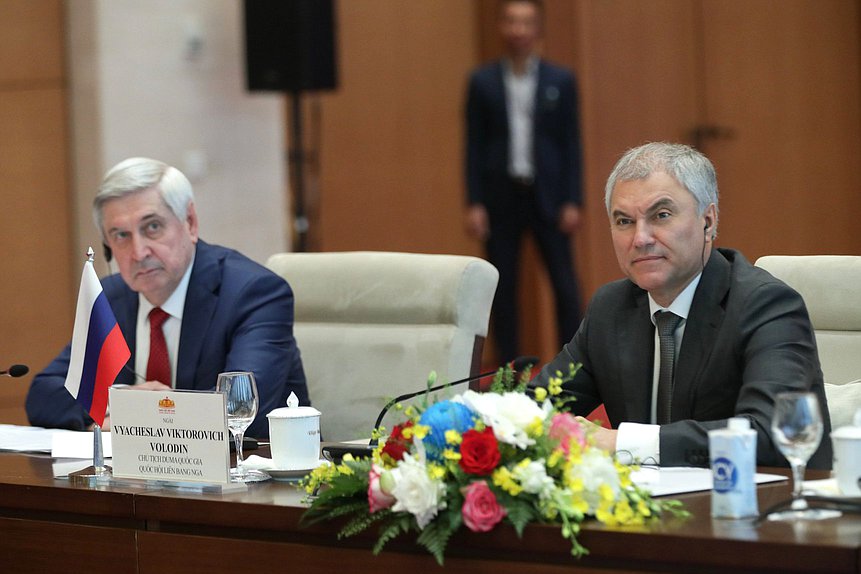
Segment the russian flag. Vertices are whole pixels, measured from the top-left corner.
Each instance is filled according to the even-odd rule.
[[[129,358],[130,351],[124,338],[90,259],[84,265],[79,293],[71,347],[71,357],[65,387],[100,427],[103,423],[107,409],[108,390]]]

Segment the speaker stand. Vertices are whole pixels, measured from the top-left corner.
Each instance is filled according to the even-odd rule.
[[[292,193],[293,228],[295,240],[292,251],[305,253],[308,249],[308,235],[309,223],[305,209],[305,169],[306,159],[304,150],[303,131],[302,94],[301,90],[290,91],[291,105],[291,126],[288,156]]]

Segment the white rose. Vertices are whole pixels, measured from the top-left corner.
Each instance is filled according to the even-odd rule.
[[[432,479],[428,474],[424,464],[411,456],[406,456],[391,473],[394,479],[394,486],[391,490],[391,495],[397,500],[392,507],[392,511],[406,511],[413,515],[416,519],[419,529],[423,529],[436,515],[439,509],[444,506],[444,500],[445,486],[441,481]]]

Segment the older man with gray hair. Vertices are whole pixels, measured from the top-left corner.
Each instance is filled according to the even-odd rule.
[[[258,415],[247,431],[250,436],[269,436],[265,414],[284,403],[292,390],[304,405],[309,401],[300,354],[293,336],[293,293],[286,281],[236,251],[206,243],[198,238],[198,221],[191,184],[178,169],[148,158],[129,158],[108,171],[93,202],[93,215],[108,252],[114,257],[120,273],[102,279],[103,289],[133,356],[115,381],[144,390],[184,389],[213,390],[219,372],[235,370],[254,372],[257,381],[260,401]],[[93,422],[63,386],[70,362],[70,345],[43,371],[34,378],[26,400],[26,411],[32,425],[83,430]]]
[[[704,155],[683,144],[651,143],[627,151],[617,163],[607,182],[605,201],[617,260],[626,277],[598,289],[575,336],[540,373],[537,383],[545,385],[559,371],[567,374],[570,362],[583,365],[565,389],[576,398],[572,411],[584,416],[603,403],[613,429],[594,428],[599,446],[643,461],[669,466],[709,464],[708,430],[725,427],[729,417],[746,417],[757,434],[757,463],[764,466],[786,466],[786,462],[771,438],[770,425],[777,393],[788,391],[812,391],[818,396],[825,424],[824,439],[810,461],[810,468],[831,468],[830,424],[814,334],[804,302],[798,293],[765,271],[751,265],[738,251],[714,247],[718,221],[718,191],[714,167]]]

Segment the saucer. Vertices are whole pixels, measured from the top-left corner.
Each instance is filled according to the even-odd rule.
[[[296,481],[301,479],[308,475],[317,467],[324,464],[329,464],[328,461],[320,460],[317,466],[305,469],[293,469],[291,470],[283,469],[268,468],[264,471],[274,479],[280,481]]]

